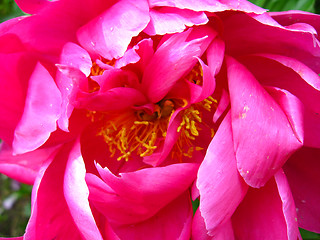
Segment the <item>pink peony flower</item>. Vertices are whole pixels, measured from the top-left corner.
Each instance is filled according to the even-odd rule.
[[[165,1],[145,0],[99,1],[73,0],[48,1],[16,0],[22,10],[33,15],[11,20],[0,25],[0,74],[2,99],[0,137],[3,141],[0,156],[0,172],[20,181],[34,185],[32,195],[32,213],[23,239],[268,239],[301,239],[298,226],[320,233],[320,223],[318,161],[320,144],[318,130],[320,122],[318,100],[320,87],[319,42],[316,34],[319,29],[319,16],[301,12],[292,12],[267,14],[264,10],[246,1],[232,1],[225,3],[218,1]],[[200,199],[200,206],[193,216],[192,200]]]

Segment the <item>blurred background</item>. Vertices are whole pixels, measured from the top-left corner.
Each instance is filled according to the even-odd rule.
[[[23,235],[27,223],[30,216],[31,208],[31,204],[30,202],[32,186],[21,184],[14,180],[10,179],[4,175],[0,174],[0,237],[10,237]],[[320,14],[320,0],[251,0],[253,3],[271,11],[282,11],[296,9]],[[18,7],[13,0],[0,0],[0,23],[7,20],[24,14]],[[320,234],[309,232],[301,229],[301,233],[304,240],[314,239],[320,240]]]

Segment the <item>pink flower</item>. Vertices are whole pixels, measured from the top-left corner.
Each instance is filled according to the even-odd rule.
[[[0,138],[4,141],[0,154],[0,171],[15,179],[34,185],[32,196],[32,214],[23,239],[191,239],[233,239],[259,239],[271,236],[275,239],[294,239],[300,237],[297,225],[313,231],[320,231],[317,187],[319,182],[317,177],[319,143],[317,131],[319,120],[319,43],[316,35],[318,28],[318,16],[300,12],[267,15],[265,11],[246,1],[222,2],[156,1],[84,1],[61,0],[54,1],[16,1],[24,11],[34,15],[11,20],[0,25],[0,42],[8,44],[0,49],[2,93]],[[200,200],[200,206],[193,217],[191,197]]]

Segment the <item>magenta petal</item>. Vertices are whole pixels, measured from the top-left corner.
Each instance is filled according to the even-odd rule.
[[[150,21],[148,25],[144,30],[144,32],[150,35],[165,35],[163,34],[182,32],[187,26],[190,27],[196,25],[207,24],[208,20],[207,16],[202,12],[195,12],[190,10],[184,9],[177,9],[165,7],[155,9],[150,9]]]
[[[319,149],[303,147],[295,153],[283,167],[290,185],[291,189],[295,202],[297,210],[298,220],[299,226],[308,230],[314,232],[320,233],[320,207],[319,203],[320,199],[320,180],[319,176],[320,168],[320,151]]]
[[[213,236],[217,234],[218,228],[228,221],[243,198],[246,193],[248,187],[247,186],[239,174],[237,170],[236,162],[233,145],[230,114],[228,114],[223,121],[208,148],[207,153],[198,171],[197,186],[200,193],[200,208],[201,215],[204,219],[206,227],[209,235]]]
[[[75,240],[82,239],[82,236],[74,222],[69,210],[68,206],[64,197],[63,186],[64,176],[67,159],[72,146],[71,144],[63,146],[58,154],[50,158],[42,165],[32,191],[32,210],[30,219],[26,229],[25,239],[68,239]]]
[[[193,1],[185,0],[149,0],[150,7],[161,6],[175,7],[183,9],[190,9],[196,11],[201,11],[216,12],[228,10],[237,10],[247,12],[261,13],[265,12],[265,10],[249,2],[244,0],[232,1],[210,0]]]
[[[283,165],[290,155],[302,145],[296,137],[287,118],[280,107],[256,80],[246,68],[234,60],[230,58],[227,61],[232,120],[232,125],[238,170],[244,179],[250,186],[257,187],[263,186],[278,170]]]
[[[191,35],[191,31],[187,31],[182,33],[174,34],[158,48],[151,61],[145,70],[142,81],[142,85],[146,87],[148,98],[153,102],[157,102],[165,96],[171,88],[182,76],[187,74],[197,62],[196,57],[200,57],[203,52],[202,48],[210,43],[212,37],[213,37],[211,32],[209,37],[204,30],[201,32],[202,36],[189,41],[186,40]]]
[[[287,231],[288,239],[291,240],[301,239],[300,233],[298,228],[297,215],[295,205],[288,182],[284,173],[282,169],[280,169],[275,175],[275,179],[280,197],[282,202],[282,208],[287,227]]]
[[[279,104],[287,116],[294,131],[298,139],[302,142],[304,146],[320,148],[320,140],[319,136],[320,128],[320,119],[319,114],[312,111],[300,101],[297,97],[293,95],[288,91],[275,88],[268,87],[267,90]]]
[[[114,228],[116,233],[118,234],[121,239],[140,240],[160,240],[169,239],[190,240],[191,225],[192,219],[192,208],[188,192],[185,192],[162,209],[153,217],[143,222],[132,225],[125,225]]]
[[[84,164],[80,151],[80,145],[76,144],[74,148],[70,152],[68,161],[66,167],[63,184],[64,188],[63,190],[67,205],[68,205],[70,213],[73,219],[75,224],[78,228],[85,239],[103,239],[96,224],[91,211],[88,200],[89,192],[88,188],[85,181],[86,170]]]
[[[277,55],[271,54],[258,54],[258,56],[262,56],[267,58],[272,59],[291,69],[301,76],[300,77],[310,85],[315,88],[315,89],[320,90],[320,76],[317,74],[307,66],[301,62],[295,59],[284,56]]]
[[[32,185],[43,162],[57,149],[56,147],[48,148],[38,149],[34,151],[19,155],[13,155],[12,149],[8,146],[2,143],[1,147],[0,156],[0,172],[18,181],[28,184]]]
[[[250,240],[271,239],[288,240],[286,221],[283,210],[283,203],[281,199],[274,179],[271,179],[265,186],[259,189],[250,188],[247,194],[232,217],[232,222],[235,235],[237,239]],[[297,237],[291,240],[297,240]]]
[[[213,76],[215,76],[218,72],[219,74],[224,58],[225,49],[225,45],[224,41],[219,38],[215,38],[209,46],[207,50],[207,57],[208,65],[211,71]]]
[[[112,222],[120,224],[131,224],[146,220],[151,217],[170,202],[176,198],[189,188],[194,180],[198,166],[197,164],[186,164],[175,164],[170,166],[144,169],[135,172],[121,173],[119,177],[112,174],[107,168],[103,169],[97,164],[97,168],[101,176],[105,182],[97,179],[92,176],[86,179],[88,184],[90,193],[89,198],[96,208]]]
[[[38,62],[31,77],[30,77],[24,112],[14,134],[13,147],[14,153],[19,154],[31,151],[42,145],[49,137],[51,133],[56,130],[56,122],[59,117],[61,102],[61,95],[56,85],[48,71]]]
[[[15,1],[21,10],[29,14],[34,14],[41,10],[43,8],[48,6],[51,2],[50,0],[15,0]]]
[[[78,30],[77,35],[79,41],[82,46],[91,53],[98,54],[103,57],[110,60],[114,58],[118,58],[122,56],[127,49],[132,37],[138,35],[147,25],[149,21],[149,10],[147,0],[138,0],[136,1],[124,0],[118,2],[109,8],[102,14],[85,25]]]
[[[91,94],[84,98],[80,98],[77,100],[78,104],[77,107],[86,109],[94,111],[113,111],[117,110],[118,111],[122,110],[127,109],[136,105],[144,105],[147,101],[146,97],[139,91],[133,88],[127,88],[117,87],[119,88],[114,88],[102,93],[98,92],[97,94]]]

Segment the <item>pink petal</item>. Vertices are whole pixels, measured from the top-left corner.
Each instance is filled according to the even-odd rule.
[[[28,84],[29,78],[35,65],[35,60],[26,54],[22,53],[17,53],[15,54],[0,54],[0,92],[1,96],[0,101],[1,108],[0,109],[0,122],[1,120],[0,129],[0,138],[7,143],[11,145],[14,137],[14,131],[19,122],[23,112]]]
[[[287,232],[288,240],[292,240],[301,239],[300,233],[298,228],[297,215],[295,205],[287,179],[282,169],[275,174],[275,179],[280,197],[282,202],[282,208],[287,227]]]
[[[319,149],[303,147],[294,154],[284,166],[284,170],[291,188],[297,210],[298,220],[299,226],[313,232],[317,232],[320,233],[320,207],[319,203],[320,197],[320,189],[319,191],[320,181],[319,175],[320,167],[320,151]]]
[[[56,151],[57,147],[38,149],[34,151],[19,155],[13,155],[12,149],[8,146],[2,143],[0,154],[0,172],[12,178],[24,183],[32,185],[43,162],[52,154]]]
[[[29,14],[34,14],[38,12],[43,8],[49,6],[49,4],[52,2],[48,0],[15,0],[15,1],[21,10]]]
[[[287,118],[280,107],[262,87],[245,67],[241,65],[230,57],[227,61],[232,120],[232,125],[237,163],[238,169],[241,175],[250,186],[257,187],[263,186],[278,170],[283,165],[290,155],[302,145],[295,136]]]
[[[261,53],[262,49],[264,53],[270,53],[287,56],[298,60],[305,64],[317,72],[320,72],[319,58],[320,52],[320,46],[317,42],[314,34],[303,31],[298,31],[262,24],[248,15],[244,14],[233,14],[226,16],[221,16],[222,20],[224,24],[224,28],[229,30],[224,32],[224,38],[227,48],[228,53],[233,56],[237,56],[245,54],[257,53]],[[245,28],[241,26],[249,26]],[[293,42],[292,39],[296,39]]]
[[[184,9],[177,9],[165,7],[154,9],[150,9],[150,21],[148,25],[143,31],[149,35],[165,35],[163,34],[182,32],[187,26],[190,27],[196,25],[207,24],[208,20],[207,16],[202,12],[195,12],[190,10]]]
[[[29,83],[24,112],[14,134],[13,149],[15,154],[19,154],[34,150],[43,144],[49,137],[51,133],[56,130],[56,122],[59,117],[61,102],[61,95],[56,85],[48,71],[39,63],[38,63],[35,68],[33,73],[30,78]]]
[[[224,240],[226,239],[231,240],[235,240],[232,225],[230,220],[225,223],[225,224],[220,226],[217,230],[215,235],[210,237],[207,233],[207,229],[206,229],[204,220],[201,215],[199,209],[195,214],[194,216],[192,228],[192,240]]]
[[[187,42],[187,38],[193,35],[190,30],[182,33],[174,34],[158,48],[153,58],[145,70],[142,81],[142,85],[146,87],[148,98],[153,102],[157,102],[163,98],[174,84],[183,76],[187,74],[195,64],[197,60],[195,57],[200,57],[205,50],[205,49],[211,41],[214,33],[202,31],[200,34],[195,30],[194,35],[198,35],[202,34],[201,36],[194,36],[194,38]]]
[[[153,240],[174,239],[189,240],[190,238],[191,227],[192,217],[193,214],[190,200],[188,192],[185,192],[162,209],[154,216],[147,220],[133,225],[125,225],[117,227],[113,227],[115,231],[121,239],[144,240]]]
[[[310,69],[309,67],[295,59],[284,56],[271,54],[258,54],[258,56],[262,56],[268,58],[268,59],[272,59],[291,69],[297,73],[303,80],[313,87],[318,90],[320,90],[320,76]]]
[[[241,0],[239,0],[235,2],[231,1],[211,0],[203,0],[195,2],[196,1],[180,0],[149,0],[150,7],[161,6],[175,7],[183,9],[190,9],[196,11],[202,11],[215,12],[229,10],[236,10],[248,12],[262,13],[266,11],[265,10],[247,1]]]
[[[236,239],[250,240],[269,239],[288,239],[286,220],[283,211],[283,204],[278,192],[276,183],[272,178],[265,186],[259,189],[250,188],[246,196],[237,209],[232,218],[233,227]],[[295,239],[297,239],[297,235]]]
[[[117,87],[119,88],[114,88],[109,90],[105,92],[94,94],[89,95],[85,98],[78,99],[77,102],[78,102],[77,107],[82,108],[89,110],[96,111],[116,111],[114,110],[120,111],[132,107],[136,105],[144,105],[147,101],[146,97],[139,91],[133,88]]]
[[[186,164],[176,164],[165,167],[149,168],[140,170],[135,172],[121,173],[119,177],[112,174],[107,168],[103,169],[97,164],[97,169],[105,182],[104,182],[95,177],[89,175],[86,179],[88,184],[90,193],[89,198],[96,208],[112,222],[120,224],[133,224],[147,219],[151,217],[162,208],[181,194],[188,189],[194,180],[198,165],[185,163]]]
[[[148,4],[145,0],[139,0],[134,2],[127,0],[123,0],[115,4],[98,17],[94,19],[78,30],[77,35],[79,41],[82,46],[91,53],[97,54],[105,58],[110,60],[114,58],[118,58],[122,56],[126,50],[130,42],[132,37],[137,36],[147,25],[149,21]]]
[[[58,87],[61,92],[62,98],[62,111],[61,116],[58,122],[60,128],[66,131],[68,130],[68,120],[73,110],[72,102],[75,94],[78,89],[76,88],[79,84],[79,79],[83,79],[89,75],[91,70],[92,64],[91,59],[88,53],[83,49],[77,45],[72,43],[67,43],[62,50],[60,57],[60,65],[58,65],[58,69],[60,70],[57,74],[56,79]],[[74,72],[78,70],[80,72]]]
[[[214,76],[219,73],[224,59],[225,47],[224,41],[219,38],[215,38],[209,46],[207,50],[207,57],[208,65],[211,71],[213,76]]]
[[[206,227],[210,236],[217,234],[217,229],[228,221],[243,198],[247,190],[247,186],[242,179],[237,170],[236,162],[233,145],[230,114],[228,114],[223,121],[208,148],[207,153],[198,171],[197,186],[200,193],[200,207],[199,207],[201,215],[204,219]]]
[[[63,184],[66,164],[72,144],[63,146],[58,154],[54,155],[43,164],[34,185],[32,195],[32,212],[26,229],[25,240],[40,239],[53,239],[57,238],[74,240],[83,238],[70,213],[68,206],[64,197]]]
[[[269,87],[267,90],[279,104],[287,116],[292,127],[297,137],[304,145],[304,146],[320,148],[320,140],[318,134],[320,130],[320,119],[319,114],[315,113],[302,103],[297,97],[293,95],[288,91]]]
[[[80,151],[80,145],[76,144],[69,154],[69,158],[66,167],[64,178],[63,186],[63,190],[66,202],[69,208],[70,213],[73,219],[75,224],[85,239],[102,239],[101,235],[93,217],[88,201],[89,191],[85,181],[86,170]]]
[[[309,84],[296,72],[292,69],[285,66],[277,61],[256,55],[250,55],[252,56],[247,56],[241,59],[241,61],[259,81],[262,84],[266,86],[273,86],[281,89],[285,89],[300,99],[303,104],[315,112],[320,113],[320,92],[313,87]],[[269,71],[268,69],[273,69],[273,71]]]

